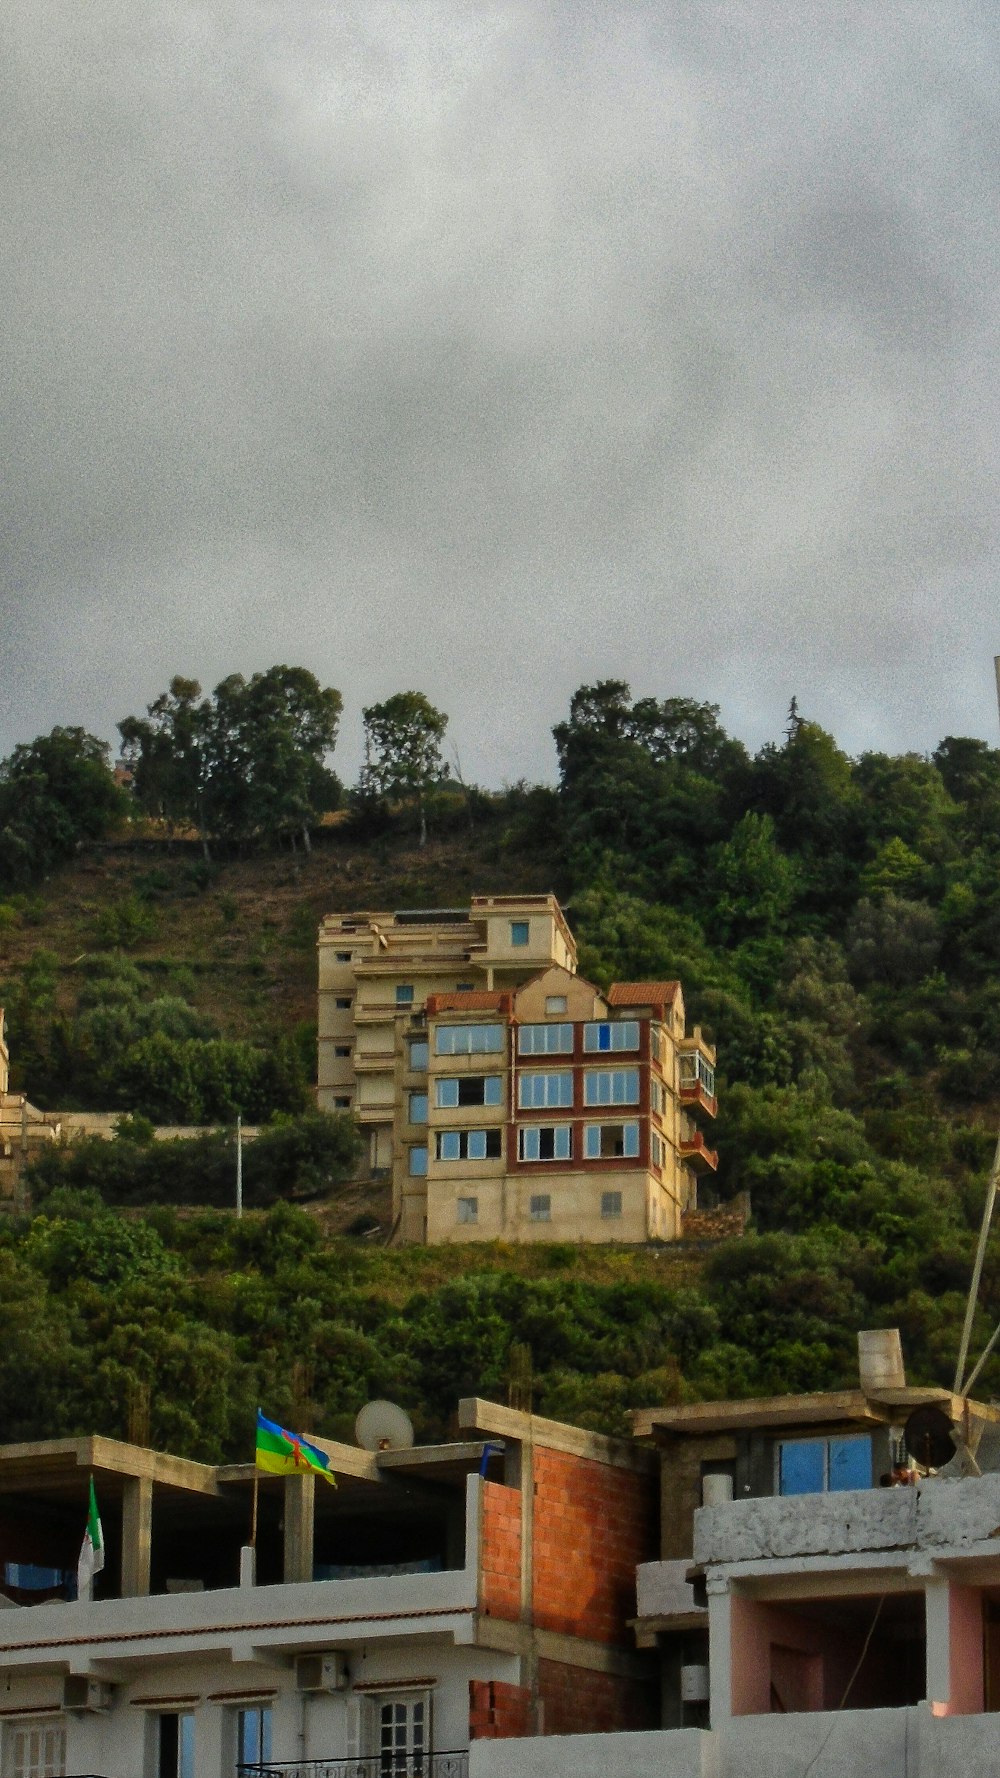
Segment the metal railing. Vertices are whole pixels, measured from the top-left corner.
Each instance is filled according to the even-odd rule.
[[[237,1768],[238,1778],[468,1778],[468,1751],[386,1753],[363,1757],[326,1759],[302,1761],[270,1761],[240,1764]]]

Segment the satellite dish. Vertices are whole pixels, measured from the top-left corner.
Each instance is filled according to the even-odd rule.
[[[370,1451],[409,1449],[414,1443],[414,1429],[408,1414],[396,1404],[387,1400],[373,1400],[365,1405],[358,1414],[355,1423],[355,1436],[359,1445]]]
[[[917,1465],[925,1469],[939,1470],[955,1456],[956,1447],[952,1434],[952,1422],[942,1408],[933,1403],[915,1408],[905,1423],[904,1438],[908,1453]]]

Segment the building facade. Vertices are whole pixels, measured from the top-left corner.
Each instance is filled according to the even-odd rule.
[[[679,982],[614,983],[605,995],[577,974],[574,938],[554,897],[474,897],[468,912],[331,915],[322,924],[319,947],[319,1105],[354,1112],[368,1137],[370,1164],[392,1175],[394,1233],[404,1242],[570,1240],[643,1242],[678,1238],[685,1211],[696,1207],[698,1174],[715,1170],[718,1159],[695,1120],[715,1114],[715,1052],[697,1028],[688,1035]]]
[[[210,1466],[99,1438],[0,1447],[0,1605],[0,1766],[5,1778],[236,1778],[241,1768],[285,1778],[465,1778],[470,1743],[481,1738],[652,1728],[658,1715],[654,1662],[631,1641],[635,1566],[656,1552],[655,1462],[646,1450],[471,1398],[459,1404],[460,1438],[449,1445],[369,1452],[319,1439],[337,1475],[335,1490],[310,1474],[260,1478],[255,1571],[247,1560],[253,1466]],[[92,1601],[65,1599],[81,1538],[93,1474],[108,1555]]]

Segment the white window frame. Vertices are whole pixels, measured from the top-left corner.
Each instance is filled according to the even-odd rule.
[[[495,1127],[451,1130],[440,1130],[435,1132],[435,1159],[442,1163],[453,1163],[457,1161],[481,1161],[502,1158],[503,1147],[501,1131]],[[497,1139],[498,1154],[493,1155],[488,1154],[488,1138],[495,1135]],[[446,1147],[455,1152],[445,1152]]]
[[[429,1060],[429,1040],[425,1037],[409,1040],[408,1066],[411,1072],[426,1072]],[[422,1049],[426,1052],[422,1061],[414,1061],[414,1054]]]
[[[640,1097],[640,1075],[638,1067],[603,1070],[589,1069],[584,1072],[584,1104],[589,1107],[638,1105]]]
[[[478,1205],[479,1201],[477,1196],[460,1196],[456,1201],[456,1219],[459,1224],[473,1225],[478,1223]]]
[[[638,1159],[640,1147],[640,1126],[638,1120],[632,1119],[614,1123],[589,1123],[584,1126],[584,1158],[590,1160],[618,1161],[625,1159]],[[602,1133],[604,1129],[622,1129],[623,1152],[621,1156],[601,1154]]]
[[[521,1025],[518,1032],[518,1054],[525,1055],[572,1054],[574,1045],[574,1027],[572,1022],[557,1021]]]
[[[697,1051],[681,1053],[678,1058],[678,1077],[680,1085],[686,1089],[701,1085],[709,1098],[715,1098],[715,1068]]]
[[[483,1095],[480,1099],[465,1099],[464,1106],[476,1106],[499,1107],[503,1101],[502,1077],[498,1075],[469,1076],[441,1076],[435,1080],[435,1105],[437,1109],[459,1109],[463,1104],[461,1097],[461,1086],[470,1084],[478,1080],[482,1081]]]
[[[66,1770],[66,1723],[59,1717],[31,1719],[5,1723],[4,1728],[4,1773],[11,1778],[64,1778]]]
[[[248,1703],[237,1708],[234,1712],[234,1735],[237,1765],[247,1764],[252,1767],[255,1763],[266,1764],[271,1763],[273,1740],[273,1708],[270,1700],[263,1700],[257,1703]],[[252,1717],[259,1718],[260,1746],[255,1758],[246,1748],[244,1742],[245,1723]]]
[[[518,1077],[518,1106],[522,1109],[573,1109],[573,1074],[571,1069],[551,1072],[535,1071],[521,1071]]]
[[[504,1046],[504,1026],[498,1023],[478,1024],[439,1025],[435,1027],[435,1052],[438,1056],[447,1055],[492,1054],[502,1053]]]
[[[545,997],[545,1011],[547,1019],[557,1015],[566,1013],[568,1009],[568,1000],[566,995],[551,995]]]
[[[638,1051],[640,1046],[640,1027],[638,1021],[623,1020],[619,1021],[594,1021],[584,1024],[584,1053],[606,1053]],[[608,1040],[605,1044],[601,1042],[601,1032],[608,1032]]]
[[[550,1164],[572,1160],[572,1125],[568,1122],[549,1126],[527,1124],[518,1128],[518,1158],[522,1161]],[[542,1132],[553,1136],[553,1154],[543,1156],[540,1152]]]

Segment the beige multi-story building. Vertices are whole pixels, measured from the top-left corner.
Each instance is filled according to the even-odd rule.
[[[688,1036],[681,987],[677,982],[617,982],[604,994],[576,973],[576,943],[553,895],[474,897],[469,908],[332,915],[323,920],[319,941],[319,1103],[322,1109],[353,1111],[368,1139],[371,1169],[392,1174],[394,1236],[404,1242],[433,1243],[482,1239],[643,1242],[678,1238],[684,1212],[697,1202],[697,1173],[718,1166],[694,1115],[715,1115],[715,1052],[697,1028]]]

